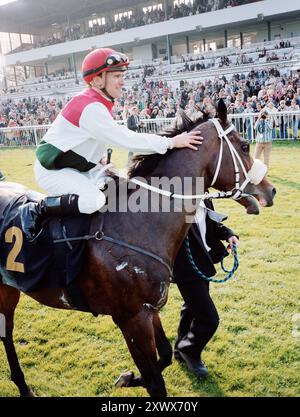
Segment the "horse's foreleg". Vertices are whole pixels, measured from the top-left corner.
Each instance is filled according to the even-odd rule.
[[[172,348],[166,336],[163,328],[161,322],[158,311],[154,311],[156,312],[153,312],[153,323],[155,335],[156,347],[158,352],[159,358],[159,359],[158,363],[161,371],[162,371],[168,366],[172,363]]]
[[[14,312],[19,300],[20,292],[13,288],[0,283],[0,308],[1,318],[0,316],[2,334],[0,334],[2,341],[4,345],[11,373],[11,380],[15,383],[19,390],[21,396],[36,396],[28,386],[25,381],[24,375],[21,369],[15,349],[13,338]]]
[[[141,373],[141,378],[134,378],[132,373],[125,374],[125,378],[127,378],[127,383],[119,386],[145,386],[151,397],[164,397],[167,395],[165,385],[157,359],[156,354],[156,350],[155,335],[152,320],[152,312],[141,310],[137,315],[125,322],[117,322],[124,336],[133,359],[138,368]]]
[[[153,314],[153,320],[152,318],[154,329],[156,348],[159,356],[158,365],[161,372],[168,366],[172,363],[172,348],[166,336],[163,328],[161,323],[158,311],[154,311]],[[145,382],[142,376],[135,377],[133,371],[127,371],[126,373],[122,374],[117,383],[118,386],[134,387],[141,386],[146,387]]]

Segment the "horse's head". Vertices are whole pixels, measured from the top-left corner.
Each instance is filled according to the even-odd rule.
[[[242,138],[227,119],[227,109],[223,100],[220,100],[217,108],[217,116],[220,123],[215,123],[215,131],[219,136],[217,140],[218,144],[215,154],[216,158],[212,158],[209,167],[209,172],[212,179],[212,184],[216,189],[228,191],[233,190],[233,198],[246,208],[248,214],[259,214],[259,207],[257,199],[261,206],[272,206],[276,191],[272,184],[265,178],[266,170],[266,166],[259,161],[254,161],[250,154],[250,147],[247,141]]]
[[[246,208],[248,214],[259,214],[257,199],[262,206],[272,206],[276,189],[265,179],[266,167],[259,161],[254,161],[250,155],[248,142],[241,137],[227,118],[227,109],[224,102],[220,99],[217,109],[217,119],[208,120],[209,115],[205,114],[200,120],[192,121],[185,112],[181,112],[181,122],[174,127],[163,132],[164,136],[172,137],[184,131],[200,130],[205,140],[200,148],[200,152],[196,152],[189,149],[175,149],[164,154],[142,155],[135,157],[128,174],[130,178],[138,176],[143,177],[157,177],[166,176],[170,178],[180,176],[203,176],[205,189],[211,186],[219,190],[226,191],[227,196],[235,199]],[[193,167],[197,167],[198,171],[193,171]]]

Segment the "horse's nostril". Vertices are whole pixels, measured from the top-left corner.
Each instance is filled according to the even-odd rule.
[[[273,200],[276,194],[276,188],[273,188],[272,191],[272,198]]]

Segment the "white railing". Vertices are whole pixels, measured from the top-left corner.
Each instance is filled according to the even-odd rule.
[[[171,126],[175,122],[175,118],[156,118],[154,119],[142,119],[141,122],[140,132],[147,133],[158,133]]]
[[[37,146],[40,141],[51,125],[38,125],[36,126],[12,127],[0,128],[0,147]],[[300,137],[300,110],[297,111],[279,112],[270,113],[273,123],[273,130],[272,134],[273,140],[294,140]],[[258,113],[240,113],[238,114],[229,114],[228,116],[232,121],[241,135],[250,142],[255,141],[256,133],[255,124],[258,118]],[[151,133],[158,133],[175,123],[175,118],[157,118],[155,119],[141,119],[141,125],[140,132]],[[126,121],[118,121],[119,124],[126,125]]]
[[[39,125],[35,126],[24,126],[20,127],[18,126],[12,127],[0,128],[0,147],[32,146],[37,146],[41,139],[49,129],[50,125]]]
[[[273,123],[272,134],[272,138],[274,141],[279,140],[295,140],[300,137],[300,110],[296,111],[274,112],[269,112],[269,116]],[[255,141],[257,133],[257,131],[255,128],[255,124],[258,119],[258,113],[239,113],[237,114],[229,114],[228,117],[232,119],[232,121],[236,128],[239,133],[250,142]]]

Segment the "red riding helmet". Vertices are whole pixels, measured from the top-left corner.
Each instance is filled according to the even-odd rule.
[[[89,84],[93,78],[97,76],[103,72],[120,71],[126,71],[129,64],[129,60],[127,56],[112,49],[108,48],[100,48],[94,50],[87,55],[84,59],[82,65],[82,74],[85,81]]]

